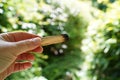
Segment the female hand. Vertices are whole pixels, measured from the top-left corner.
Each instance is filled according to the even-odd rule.
[[[29,61],[33,61],[34,59],[34,55],[33,55],[28,52],[32,51],[37,52],[42,52],[43,50],[43,49],[40,45],[41,40],[39,36],[32,34],[24,32],[13,32],[11,33],[6,33],[0,34],[0,80],[3,80],[4,79],[12,73],[23,70],[27,69],[31,67],[31,62]],[[25,63],[17,62],[20,60],[27,60],[28,62],[23,62]]]

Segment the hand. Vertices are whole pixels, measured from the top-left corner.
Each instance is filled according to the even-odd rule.
[[[41,40],[39,36],[32,34],[24,32],[13,32],[11,33],[6,33],[0,34],[0,80],[3,80],[4,79],[12,73],[23,70],[27,69],[31,67],[31,62],[29,61],[33,61],[34,59],[34,55],[30,54],[29,52],[33,51],[36,52],[42,52],[43,50],[43,49],[40,45]],[[25,63],[17,62],[20,60],[27,60],[28,62],[23,62]]]

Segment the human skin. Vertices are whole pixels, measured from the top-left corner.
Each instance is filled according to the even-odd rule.
[[[34,55],[29,52],[40,52],[40,54],[43,50],[42,46],[40,46],[41,42],[41,38],[38,36],[34,34],[32,34],[25,32],[11,32],[9,33],[4,33],[0,34],[0,80],[4,80],[6,77],[15,72],[16,72],[30,68],[32,66],[31,61],[34,61]],[[20,60],[25,60],[25,62],[22,62],[21,64]]]

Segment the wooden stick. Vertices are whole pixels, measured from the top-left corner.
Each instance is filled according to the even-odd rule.
[[[69,38],[67,34],[60,34],[62,35],[51,36],[43,37],[41,40],[41,45],[44,46],[50,45],[53,44],[61,43],[67,41]]]

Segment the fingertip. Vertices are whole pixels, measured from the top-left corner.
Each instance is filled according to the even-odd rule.
[[[32,63],[30,62],[28,62],[24,64],[24,69],[28,69],[28,68],[32,67]]]
[[[31,51],[38,52],[42,53],[43,52],[43,48],[40,46],[35,49]]]
[[[41,54],[43,51],[43,47],[42,46],[40,47],[41,51],[40,50]]]

